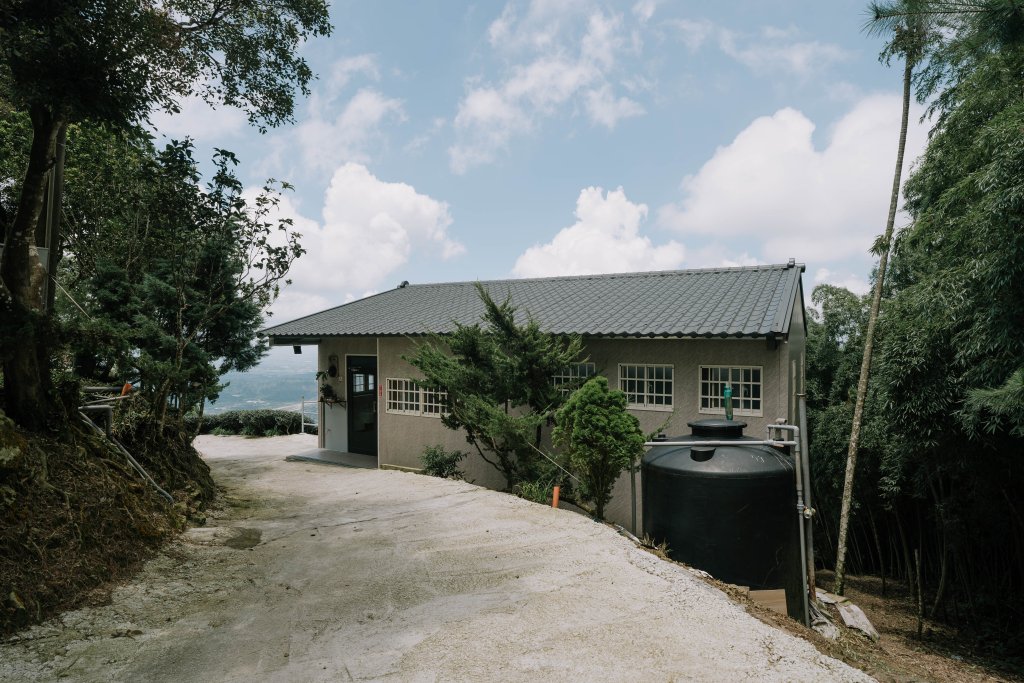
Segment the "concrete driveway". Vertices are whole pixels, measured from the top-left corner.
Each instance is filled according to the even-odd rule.
[[[820,654],[808,643],[762,623],[688,572],[639,549],[607,527],[570,512],[556,510],[468,484],[391,471],[362,470],[284,461],[284,456],[313,446],[310,436],[264,438],[200,437],[198,444],[227,493],[226,508],[211,516],[207,527],[190,530],[113,595],[112,604],[68,613],[0,646],[0,680],[147,681],[669,681],[673,680],[866,681],[868,676]]]

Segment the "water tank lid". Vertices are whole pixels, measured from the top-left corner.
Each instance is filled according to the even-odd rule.
[[[692,430],[692,435],[697,436],[724,438],[739,438],[743,436],[743,430],[748,424],[742,421],[722,419],[706,419],[687,423]]]

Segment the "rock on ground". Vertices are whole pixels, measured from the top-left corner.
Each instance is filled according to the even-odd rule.
[[[637,548],[608,527],[587,518],[467,484],[400,472],[350,469],[282,460],[285,455],[311,447],[308,436],[264,438],[202,437],[196,442],[227,491],[224,509],[212,516],[207,527],[188,531],[113,594],[109,605],[73,611],[0,644],[0,681],[430,681],[645,680],[870,681],[868,676],[818,652],[807,642],[759,622],[720,592],[678,567]]]

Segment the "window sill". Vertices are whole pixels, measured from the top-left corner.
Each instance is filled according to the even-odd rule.
[[[393,410],[386,410],[386,414],[392,415],[396,415],[427,418],[434,419],[439,419],[443,416],[438,414],[433,414],[414,412],[397,411]]]
[[[628,410],[660,412],[671,412],[674,410],[673,406],[651,406],[635,404],[628,404],[627,407]]]

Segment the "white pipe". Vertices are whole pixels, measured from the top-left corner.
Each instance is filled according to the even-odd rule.
[[[797,506],[802,586],[802,597],[805,626],[810,626],[809,607],[809,590],[807,560],[806,523],[806,510],[804,494],[804,473],[803,460],[805,456],[805,441],[800,438],[801,429],[796,426],[783,424],[768,425],[766,429],[769,435],[772,429],[792,432],[798,444],[794,450],[796,477]]]
[[[788,446],[795,446],[799,443],[795,441],[780,441],[776,440],[752,441],[735,439],[733,440],[718,440],[714,441],[710,440],[698,441],[653,441],[645,442],[644,446],[648,447],[661,446],[712,446],[718,447],[771,446],[775,447]]]

